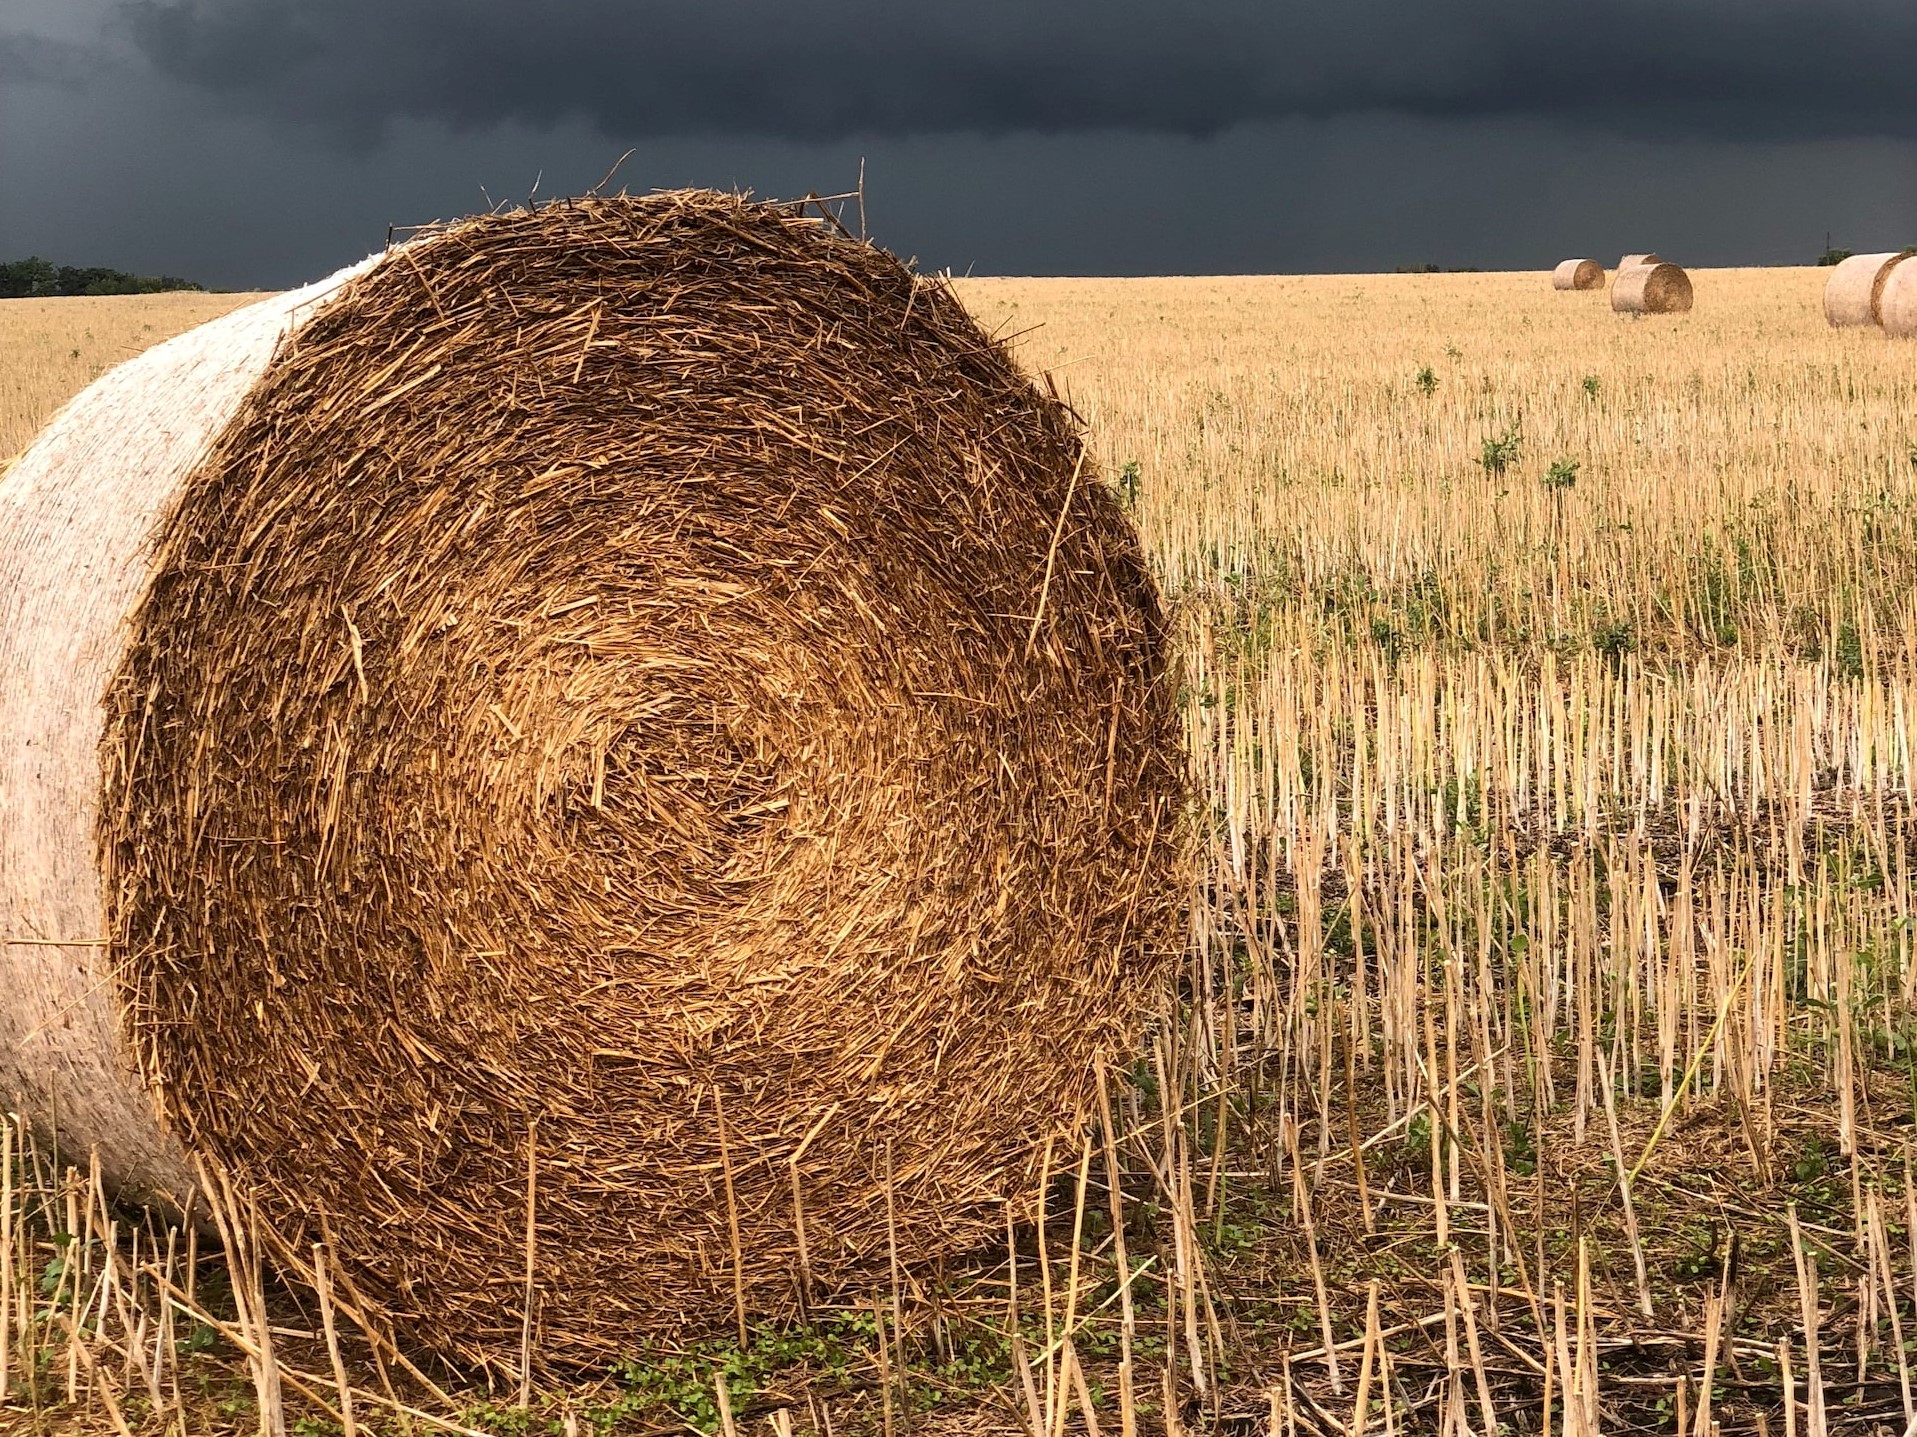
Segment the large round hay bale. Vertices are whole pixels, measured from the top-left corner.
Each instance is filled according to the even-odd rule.
[[[1660,256],[1653,252],[1629,253],[1621,256],[1617,269],[1618,274],[1630,269],[1663,263]]]
[[[1892,272],[1910,251],[1852,255],[1834,266],[1825,288],[1824,305],[1827,322],[1834,327],[1870,326],[1881,322],[1881,306],[1884,287]]]
[[[1900,338],[1917,337],[1917,264],[1899,262],[1891,265],[1882,283],[1878,298],[1879,321],[1887,334]]]
[[[1605,281],[1605,272],[1601,264],[1591,258],[1563,260],[1553,271],[1553,288],[1562,291],[1587,291],[1602,288]]]
[[[1084,1120],[1100,1066],[1127,1053],[1177,939],[1180,763],[1160,612],[1131,526],[1090,467],[1070,412],[1030,382],[944,286],[796,211],[703,192],[496,214],[429,234],[315,288],[241,311],[130,360],[72,403],[0,486],[0,1073],[8,1102],[49,1116],[127,1190],[183,1197],[199,1160],[250,1195],[284,1253],[325,1237],[357,1288],[425,1345],[489,1365],[517,1363],[532,1182],[536,1345],[549,1362],[617,1356],[647,1333],[715,1328],[883,1273],[891,1254],[913,1264],[1002,1233],[1005,1203],[1034,1193],[1046,1143]]]
[[[1693,289],[1688,274],[1678,266],[1666,263],[1657,263],[1620,271],[1613,284],[1611,292],[1612,308],[1617,312],[1639,314],[1664,314],[1689,312],[1693,303]]]

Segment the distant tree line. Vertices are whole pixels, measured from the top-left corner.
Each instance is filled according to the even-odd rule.
[[[57,265],[36,256],[0,264],[0,298],[23,298],[146,294],[171,291],[202,291],[204,286],[179,277],[137,275],[110,268]]]
[[[1820,267],[1834,266],[1853,256],[1853,251],[1843,248],[1827,247],[1824,253],[1816,259],[1815,264]],[[1906,247],[1900,252],[1906,256],[1917,254],[1917,248]]]

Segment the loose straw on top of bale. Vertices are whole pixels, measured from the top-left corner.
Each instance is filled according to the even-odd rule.
[[[1612,285],[1611,302],[1614,311],[1638,314],[1660,314],[1689,312],[1693,303],[1693,290],[1688,274],[1677,265],[1658,263],[1621,271]]]
[[[1827,322],[1834,327],[1859,327],[1881,324],[1885,288],[1892,275],[1912,251],[1852,255],[1834,266],[1825,287],[1824,306]]]
[[[1563,260],[1553,271],[1553,288],[1562,291],[1588,291],[1602,288],[1605,281],[1605,272],[1601,264],[1591,258]]]
[[[497,1368],[518,1364],[527,1242],[533,1244],[536,1342],[547,1361],[617,1357],[645,1333],[724,1328],[885,1270],[890,1209],[906,1264],[988,1239],[1035,1186],[1044,1143],[1083,1119],[1098,1066],[1127,1052],[1176,940],[1181,771],[1160,616],[1133,531],[1090,467],[1073,419],[979,330],[948,289],[792,210],[689,193],[560,205],[469,222],[416,240],[353,280],[290,336],[159,524],[155,573],[109,695],[102,830],[119,999],[138,1059],[183,1146],[230,1174],[290,1250],[324,1234],[357,1287],[425,1344]]]

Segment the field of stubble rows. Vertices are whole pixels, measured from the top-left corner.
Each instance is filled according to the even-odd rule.
[[[782,1391],[800,1428],[1063,1431],[1496,1432],[1905,1430],[1915,1413],[1905,1347],[1917,1322],[1917,1205],[1908,1158],[1917,1100],[1911,937],[1912,733],[1917,696],[1917,348],[1823,324],[1816,270],[1700,271],[1694,314],[1632,321],[1534,274],[962,282],[965,301],[1071,398],[1091,428],[1103,476],[1134,510],[1182,640],[1182,699],[1203,823],[1188,956],[1175,1001],[1115,1101],[1107,1138],[1058,1156],[1051,1219],[1003,1260],[895,1301],[893,1335],[847,1320],[813,1344],[685,1356],[586,1394],[553,1422],[727,1422],[684,1374],[731,1363],[740,1411],[779,1413]],[[0,304],[0,456],[105,365],[240,302],[232,295]],[[8,1217],[18,1241],[14,1405],[31,1385],[36,1420],[95,1381],[60,1329],[48,1264],[76,1250]],[[129,1376],[120,1410],[155,1417]]]

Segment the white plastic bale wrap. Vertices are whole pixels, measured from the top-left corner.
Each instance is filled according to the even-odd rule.
[[[61,1142],[76,1155],[97,1149],[107,1181],[114,1187],[182,1202],[195,1182],[190,1162],[166,1133],[122,1043],[120,1007],[106,943],[104,878],[97,848],[105,690],[122,657],[131,617],[150,585],[151,538],[199,460],[270,364],[280,340],[371,259],[318,283],[245,307],[144,352],[106,374],[65,407],[0,479],[0,985],[0,1101],[39,1127],[57,1126]]]

